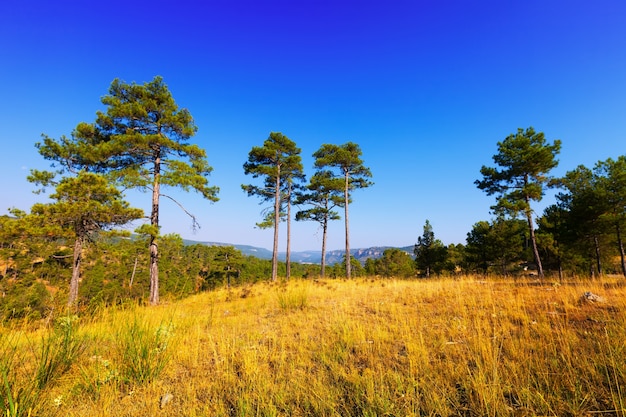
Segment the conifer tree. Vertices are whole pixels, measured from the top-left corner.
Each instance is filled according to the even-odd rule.
[[[352,265],[350,259],[349,218],[349,203],[351,200],[351,193],[356,189],[369,187],[374,184],[368,179],[372,177],[370,169],[365,167],[361,159],[362,151],[358,145],[352,142],[348,142],[342,145],[324,144],[312,155],[316,158],[314,166],[319,169],[329,168],[338,170],[339,174],[334,177],[343,178],[345,233],[346,278],[350,278]]]
[[[276,281],[278,273],[278,250],[279,224],[281,217],[282,202],[286,202],[283,192],[294,179],[302,177],[302,165],[300,153],[301,151],[291,139],[279,132],[272,132],[261,147],[255,145],[249,153],[248,160],[244,165],[244,173],[255,178],[264,178],[264,186],[248,185],[242,185],[242,189],[250,196],[257,195],[264,201],[273,201],[274,205],[269,218],[266,216],[260,227],[274,226],[274,232],[272,259],[272,281]],[[290,205],[291,194],[288,200]]]
[[[626,252],[624,246],[624,229],[626,226],[626,156],[623,155],[614,160],[610,158],[605,161],[600,161],[593,170],[596,178],[596,182],[601,193],[600,199],[606,203],[606,209],[603,217],[614,230],[618,249],[620,257],[620,265],[623,276],[626,277]]]
[[[328,170],[320,170],[311,177],[309,184],[305,188],[307,190],[299,194],[296,201],[297,205],[307,205],[312,207],[296,212],[296,221],[311,220],[318,222],[322,230],[321,266],[320,275],[323,279],[325,275],[326,257],[326,248],[328,225],[331,220],[337,220],[341,218],[333,208],[343,206],[343,179],[334,177],[332,172]]]
[[[509,135],[504,141],[498,143],[498,153],[493,156],[493,161],[498,167],[491,167],[483,166],[480,171],[483,176],[482,180],[474,181],[478,188],[485,191],[489,195],[497,195],[497,204],[493,208],[498,212],[510,213],[514,217],[521,213],[525,216],[529,230],[533,253],[539,276],[543,277],[543,269],[537,246],[531,201],[540,201],[544,193],[544,189],[549,183],[548,173],[559,164],[555,157],[560,152],[561,146],[560,140],[555,140],[552,145],[547,143],[544,134],[530,127],[525,130],[519,128],[517,133]]]
[[[418,237],[418,242],[415,244],[414,249],[415,260],[417,268],[422,271],[427,279],[433,271],[438,272],[443,266],[446,255],[446,248],[440,240],[435,238],[434,232],[429,220],[426,220],[423,229],[423,235]]]
[[[48,204],[37,203],[32,207],[31,214],[43,231],[52,227],[57,227],[74,239],[73,252],[72,277],[70,283],[68,305],[72,306],[76,303],[78,296],[78,289],[84,247],[95,234],[143,217],[143,210],[130,208],[127,202],[123,200],[121,192],[107,181],[102,175],[86,172],[80,172],[76,177],[70,176],[61,179],[56,187],[56,191],[49,196],[56,202]]]
[[[87,161],[103,172],[107,172],[125,187],[151,191],[150,226],[142,229],[149,235],[150,261],[150,303],[154,305],[159,303],[159,259],[158,246],[160,198],[165,197],[174,201],[191,217],[194,227],[199,226],[194,215],[185,210],[180,203],[162,192],[163,187],[176,187],[188,191],[196,191],[209,201],[217,201],[218,187],[208,185],[208,176],[213,169],[207,162],[205,150],[188,141],[196,134],[197,128],[189,111],[179,108],[162,78],[157,76],[152,81],[142,85],[126,83],[117,79],[112,82],[108,94],[101,99],[106,108],[106,112],[98,112],[95,124],[80,124],[75,133],[82,142],[92,144],[93,156]]]

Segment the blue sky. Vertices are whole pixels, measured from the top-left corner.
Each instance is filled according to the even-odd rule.
[[[104,2],[7,0],[0,3],[0,142],[2,148],[0,213],[13,206],[27,211],[34,202],[45,201],[25,179],[30,169],[48,167],[34,146],[43,133],[55,138],[69,134],[80,121],[92,122],[113,78],[142,84],[161,74],[178,104],[190,110],[199,129],[192,141],[205,148],[214,171],[209,181],[220,188],[220,202],[211,204],[196,194],[168,191],[197,216],[202,228],[194,233],[190,222],[176,205],[164,200],[160,219],[164,231],[191,239],[272,247],[272,232],[255,228],[263,208],[257,199],[246,196],[239,185],[255,180],[242,174],[251,147],[261,145],[271,131],[280,131],[299,144],[308,176],[313,173],[311,154],[324,143],[358,142],[363,151],[363,160],[373,173],[374,187],[355,192],[350,210],[351,247],[414,245],[427,218],[443,243],[463,243],[474,222],[490,219],[489,208],[495,200],[474,187],[482,165],[491,165],[497,143],[521,126],[543,131],[549,141],[559,138],[563,142],[557,176],[582,164],[591,167],[598,161],[626,153],[626,2],[618,0],[592,2],[575,0],[481,1],[210,1],[110,1]],[[293,250],[320,250],[321,234],[316,223],[293,223]],[[335,221],[329,228],[329,249],[341,249],[344,244],[344,221]],[[150,198],[147,194],[127,193],[132,204],[148,211]],[[550,193],[536,207],[538,214],[554,200]],[[280,248],[285,249],[283,224]]]

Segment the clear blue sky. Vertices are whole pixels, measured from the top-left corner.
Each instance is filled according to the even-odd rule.
[[[259,200],[245,195],[239,185],[255,181],[244,175],[242,166],[252,146],[261,145],[271,131],[281,131],[301,147],[307,175],[312,174],[312,154],[323,143],[357,142],[362,148],[364,163],[372,169],[374,187],[355,192],[350,214],[352,247],[413,245],[427,218],[443,243],[463,243],[474,222],[489,219],[493,200],[475,187],[481,165],[491,165],[497,143],[520,127],[532,126],[546,134],[547,140],[562,139],[563,145],[556,174],[626,153],[626,4],[623,0],[429,1],[186,1],[56,1],[6,0],[0,3],[0,142],[2,151],[0,213],[13,206],[27,211],[35,201],[47,201],[45,196],[32,195],[33,186],[25,180],[30,169],[48,167],[34,146],[43,132],[55,138],[69,134],[80,121],[92,122],[113,78],[142,84],[161,74],[180,106],[188,108],[200,130],[192,140],[205,148],[214,171],[209,181],[220,188],[220,201],[211,205],[196,194],[173,193],[200,221],[202,228],[194,234],[184,213],[168,201],[163,201],[161,221],[165,233],[178,233],[185,238],[271,247],[273,233],[254,228],[261,218]],[[321,233],[314,222],[293,224],[293,250],[320,250]],[[329,249],[342,249],[344,242],[343,220],[329,225]],[[149,195],[127,194],[134,205],[149,210]],[[538,214],[554,200],[549,194],[537,208]]]

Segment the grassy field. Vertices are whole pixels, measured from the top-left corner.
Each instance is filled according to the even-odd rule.
[[[471,416],[626,416],[626,286],[618,279],[554,283],[507,279],[467,277],[460,279],[401,280],[353,280],[293,281],[286,284],[263,284],[205,293],[181,301],[153,307],[106,308],[89,317],[62,317],[40,328],[27,325],[2,328],[0,347],[4,416]],[[581,302],[581,296],[589,291],[604,298],[598,302]]]

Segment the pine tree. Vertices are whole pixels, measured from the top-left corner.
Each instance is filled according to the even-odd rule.
[[[365,188],[374,184],[368,179],[372,177],[370,169],[365,167],[361,159],[362,151],[358,145],[352,142],[348,142],[342,145],[324,144],[312,155],[316,158],[315,163],[315,167],[319,169],[329,168],[340,171],[334,177],[343,178],[345,234],[346,277],[350,279],[351,275],[352,264],[350,260],[349,205],[351,198],[351,193],[356,189]]]
[[[525,216],[529,229],[534,258],[537,265],[539,276],[543,277],[543,270],[535,236],[531,201],[540,201],[544,193],[544,188],[548,185],[550,178],[546,175],[559,164],[555,157],[560,152],[561,142],[557,139],[551,145],[547,143],[544,134],[530,127],[525,130],[519,128],[516,134],[511,134],[503,141],[498,143],[498,153],[493,156],[493,161],[499,168],[483,166],[480,171],[483,176],[483,180],[476,180],[475,183],[479,189],[483,190],[489,195],[497,194],[497,204],[493,208],[498,212],[510,213],[514,217],[521,213]]]
[[[249,153],[248,160],[244,165],[244,173],[255,178],[263,178],[264,182],[263,186],[247,185],[242,185],[242,189],[250,196],[259,196],[264,201],[273,201],[273,209],[260,225],[262,227],[274,226],[274,232],[272,262],[272,281],[276,281],[278,274],[278,249],[279,225],[281,218],[281,211],[284,202],[290,204],[291,196],[286,197],[284,193],[285,188],[289,189],[289,185],[295,180],[303,176],[303,171],[300,153],[301,151],[291,139],[279,132],[271,132],[262,147],[255,146]]]
[[[117,79],[112,82],[108,94],[102,98],[102,103],[107,106],[106,113],[98,112],[96,121],[94,125],[82,124],[77,129],[77,135],[83,142],[94,143],[94,157],[89,159],[101,170],[105,171],[127,188],[151,191],[150,226],[142,229],[149,235],[150,261],[150,302],[153,306],[159,303],[159,258],[158,247],[160,198],[165,197],[174,201],[182,208],[180,203],[162,192],[162,187],[176,187],[188,191],[196,191],[209,201],[217,201],[218,187],[208,186],[208,176],[212,170],[207,161],[205,151],[188,140],[196,134],[197,128],[189,111],[179,108],[161,77],[155,77],[152,81],[142,85],[126,83]],[[192,219],[194,227],[199,226],[194,215],[183,209]]]
[[[42,231],[54,227],[58,227],[74,239],[73,253],[72,276],[70,283],[68,305],[73,306],[77,301],[83,251],[86,244],[98,233],[142,217],[144,212],[139,209],[130,208],[127,202],[123,200],[121,192],[113,186],[101,175],[81,171],[76,177],[69,176],[61,179],[56,187],[56,191],[49,196],[56,202],[48,204],[37,203],[32,207],[31,214],[36,219],[35,223],[40,224]]]
[[[325,277],[326,255],[326,248],[328,225],[331,220],[336,220],[340,219],[339,214],[333,208],[344,206],[343,193],[343,182],[341,178],[334,177],[331,171],[325,170],[320,170],[311,177],[309,184],[305,188],[307,190],[299,194],[296,201],[297,205],[307,205],[312,207],[296,212],[296,221],[311,220],[319,223],[322,230],[321,266],[320,273],[321,278]]]

